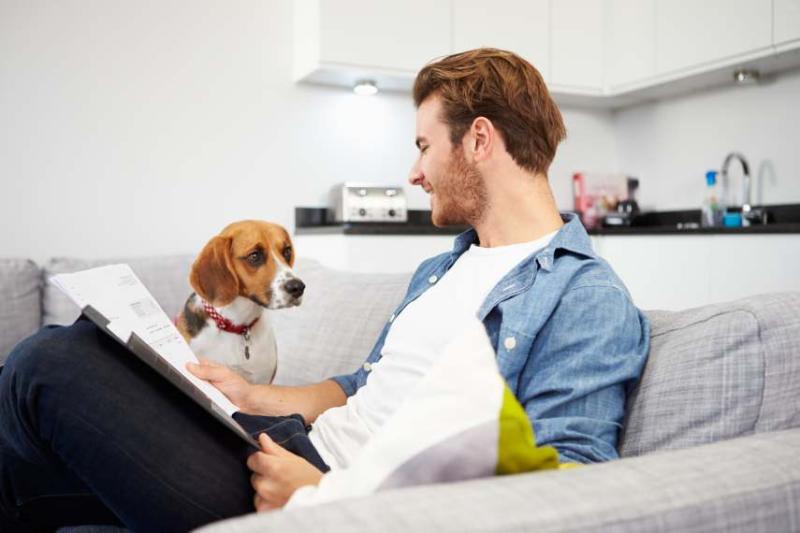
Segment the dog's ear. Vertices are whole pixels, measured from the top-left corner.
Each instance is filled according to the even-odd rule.
[[[231,251],[232,239],[215,235],[205,246],[192,266],[190,277],[190,283],[193,289],[205,300],[213,305],[227,305],[239,294],[239,281],[232,264]]]

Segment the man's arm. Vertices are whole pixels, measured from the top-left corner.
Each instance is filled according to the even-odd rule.
[[[218,389],[243,412],[249,414],[277,416],[300,413],[308,424],[313,423],[320,414],[329,408],[344,405],[347,399],[343,388],[331,379],[316,384],[303,386],[283,386],[264,384],[252,384],[227,367],[204,359],[200,364],[187,363],[187,369],[199,378],[207,381]]]
[[[588,463],[618,458],[617,445],[624,418],[627,393],[639,378],[645,362],[649,345],[649,324],[646,318],[633,304],[623,289],[609,285],[595,285],[575,288],[565,293],[552,315],[537,336],[520,380],[519,398],[533,424],[537,445],[553,445],[559,452],[562,461]]]
[[[246,403],[245,412],[275,416],[286,415],[300,413],[308,424],[313,423],[320,414],[333,407],[341,406],[346,403],[347,397],[341,387],[334,380],[326,380],[316,384],[301,386],[284,386],[263,384],[253,385]]]

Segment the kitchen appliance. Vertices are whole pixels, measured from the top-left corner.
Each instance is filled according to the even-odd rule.
[[[331,194],[332,205],[331,210],[334,221],[339,223],[350,222],[392,222],[402,223],[407,221],[407,201],[402,187],[383,186],[371,184],[355,183],[347,182],[333,187]]]
[[[631,226],[634,217],[639,214],[639,207],[636,198],[636,191],[639,186],[639,180],[632,177],[626,177],[627,197],[619,201],[614,212],[610,212],[603,218],[603,227],[620,227]]]

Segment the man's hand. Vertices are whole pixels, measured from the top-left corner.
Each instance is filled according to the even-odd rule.
[[[251,412],[250,402],[255,386],[247,381],[241,376],[224,365],[218,364],[205,359],[201,359],[199,364],[191,363],[187,363],[186,367],[193,374],[199,378],[207,381],[222,392],[231,402],[237,406],[244,412]]]
[[[257,512],[279,508],[284,506],[291,496],[299,487],[307,485],[317,485],[324,474],[305,459],[285,449],[270,439],[265,432],[258,436],[262,451],[251,454],[247,461],[247,465],[253,472],[251,483],[255,491],[254,504]]]

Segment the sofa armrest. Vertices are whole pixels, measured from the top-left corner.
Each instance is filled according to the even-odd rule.
[[[753,435],[693,448],[661,452],[573,469],[499,477],[442,485],[431,485],[383,492],[371,496],[312,507],[247,516],[216,523],[200,529],[204,533],[242,533],[271,531],[314,532],[434,531],[442,532],[529,530],[534,531],[787,531],[800,529],[800,462],[796,456],[800,445],[800,429]]]

